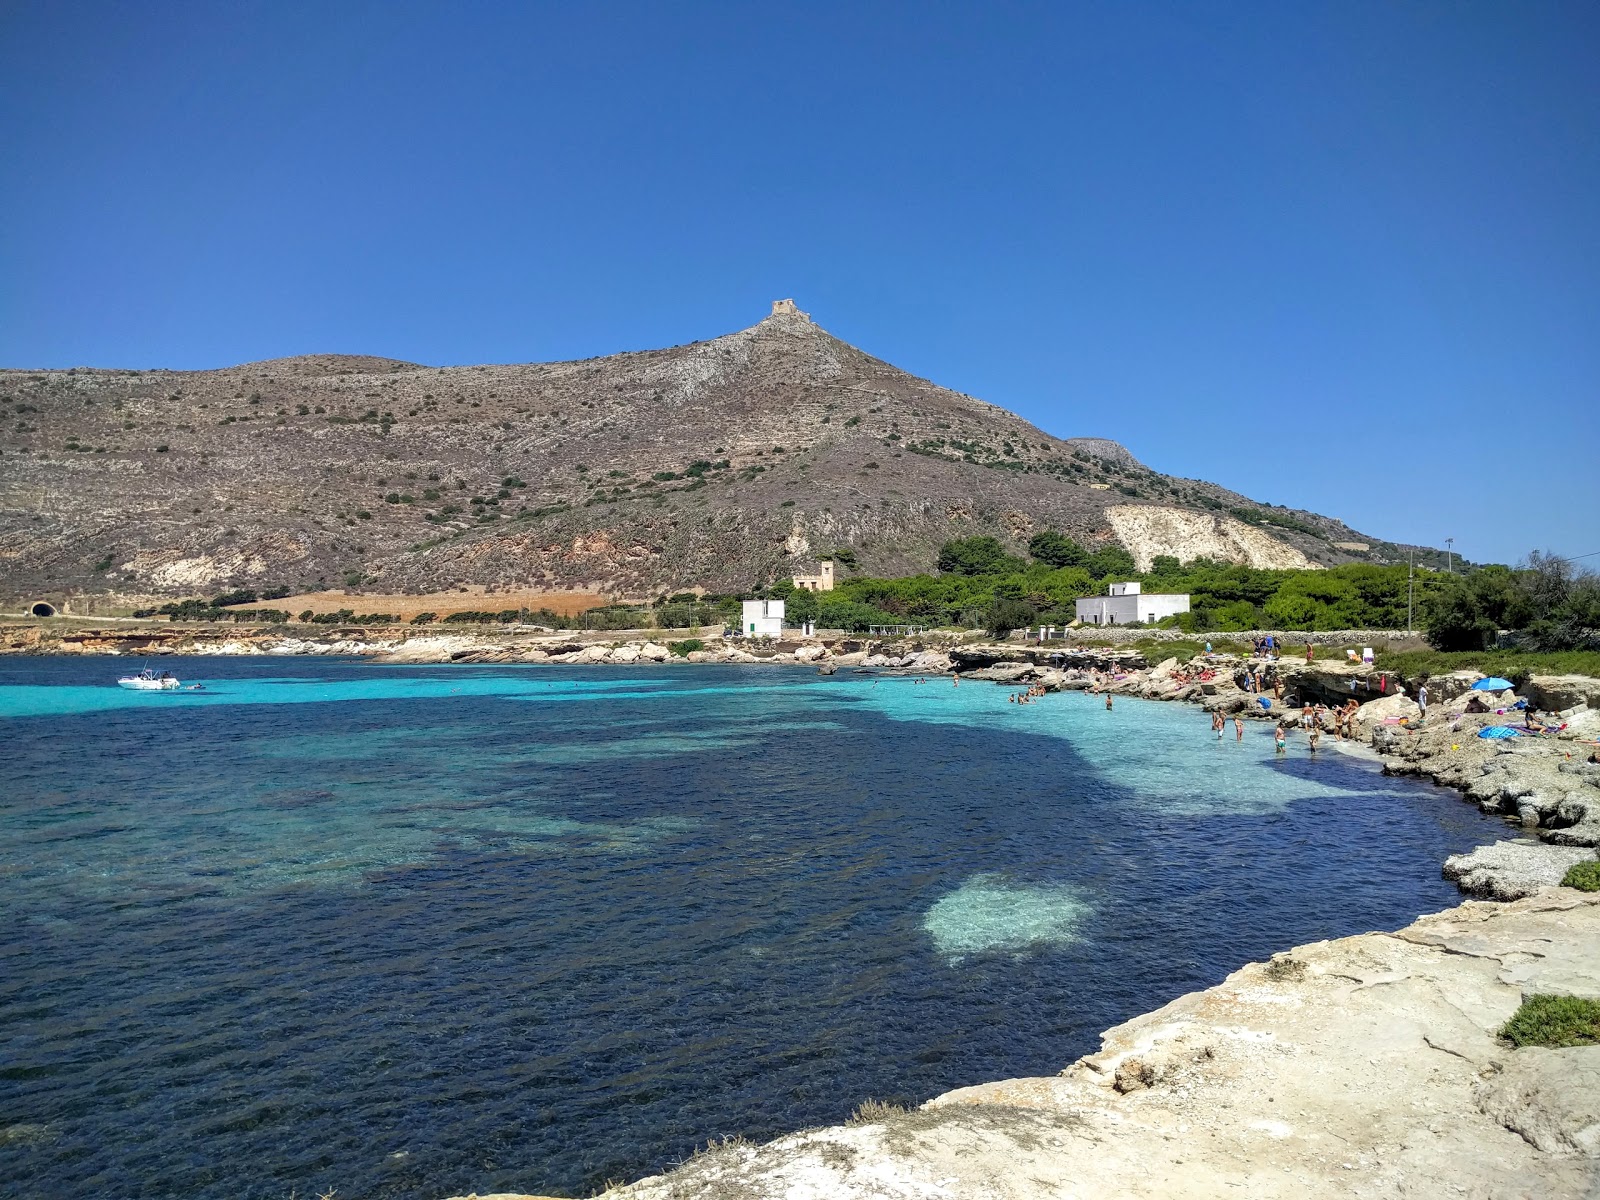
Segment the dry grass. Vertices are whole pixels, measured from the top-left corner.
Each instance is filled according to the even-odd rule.
[[[881,1123],[893,1117],[906,1115],[907,1109],[901,1105],[869,1098],[860,1104],[851,1115],[846,1124],[852,1126],[861,1126]]]
[[[527,589],[498,589],[491,592],[480,585],[447,591],[413,595],[329,591],[308,593],[241,606],[247,608],[271,607],[297,613],[307,610],[317,613],[329,613],[348,608],[357,614],[391,613],[405,620],[421,612],[433,612],[442,617],[461,611],[499,611],[512,608],[547,609],[561,615],[572,615],[611,603],[609,598],[598,593],[566,591],[539,591]]]

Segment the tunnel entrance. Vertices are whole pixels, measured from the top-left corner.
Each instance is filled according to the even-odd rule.
[[[37,617],[52,617],[58,614],[54,605],[47,602],[41,601],[35,603],[30,606],[29,611],[30,615]]]

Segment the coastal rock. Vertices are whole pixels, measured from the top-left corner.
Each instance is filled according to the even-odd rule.
[[[1544,822],[1548,826],[1540,832],[1541,840],[1559,845],[1583,847],[1600,847],[1600,792],[1593,788],[1568,790],[1557,805],[1553,816]]]
[[[1475,1087],[1475,1099],[1481,1112],[1523,1137],[1531,1145],[1551,1155],[1600,1159],[1600,1053],[1589,1047],[1548,1048],[1528,1047],[1511,1055],[1503,1070]]]
[[[1542,712],[1565,714],[1582,707],[1600,709],[1600,681],[1585,676],[1571,675],[1554,676],[1536,675],[1524,681],[1521,691]]]
[[[629,644],[611,649],[606,661],[615,664],[631,664],[640,660],[640,646]]]
[[[826,656],[827,652],[826,648],[819,644],[812,643],[801,646],[795,650],[793,657],[796,663],[811,663],[819,660]]]
[[[1009,683],[1032,679],[1038,674],[1039,669],[1030,663],[1013,663],[989,666],[963,672],[963,678],[1004,683]]]
[[[1359,727],[1369,730],[1387,724],[1393,726],[1403,719],[1413,723],[1421,718],[1421,710],[1414,700],[1403,694],[1392,694],[1362,705],[1356,712],[1356,722]]]
[[[655,642],[645,642],[639,649],[638,656],[641,661],[660,663],[668,661],[671,655],[667,647]]]
[[[1468,853],[1455,855],[1447,859],[1442,870],[1444,878],[1455,881],[1464,893],[1486,899],[1509,901],[1535,894],[1542,888],[1558,885],[1568,869],[1579,862],[1593,859],[1595,855],[1587,849],[1555,846],[1525,841],[1503,841],[1482,846]]]

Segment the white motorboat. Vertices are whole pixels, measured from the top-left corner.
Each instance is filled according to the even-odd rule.
[[[134,676],[122,677],[117,680],[119,686],[129,690],[152,691],[169,691],[180,690],[181,682],[168,672],[158,672],[146,667]]]

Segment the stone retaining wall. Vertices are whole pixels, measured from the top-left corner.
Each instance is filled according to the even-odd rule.
[[[1072,643],[1103,642],[1117,644],[1146,640],[1165,641],[1221,641],[1249,643],[1260,637],[1273,636],[1283,645],[1372,645],[1422,639],[1422,631],[1377,630],[1301,631],[1257,630],[1234,632],[1209,631],[1192,633],[1169,629],[1154,629],[1138,626],[1100,627],[1068,629],[1060,640]]]

